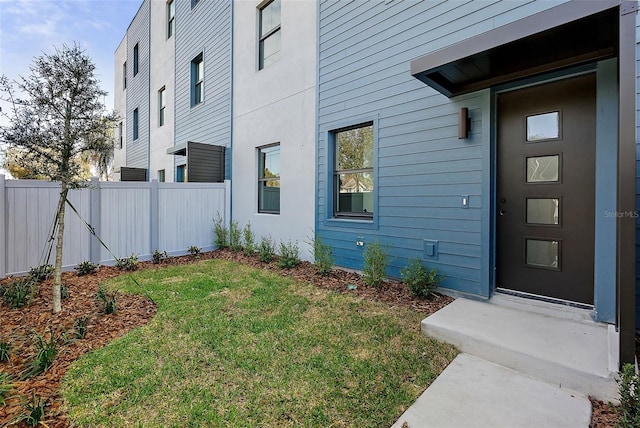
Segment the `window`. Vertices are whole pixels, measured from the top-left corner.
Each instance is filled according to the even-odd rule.
[[[281,7],[280,0],[273,0],[259,10],[260,21],[259,30],[260,34],[259,43],[259,68],[260,70],[272,63],[279,57],[281,41],[280,25],[281,23]]]
[[[134,78],[138,73],[139,57],[139,46],[137,43],[134,47],[133,52],[133,74]]]
[[[123,148],[123,122],[119,122],[118,128],[119,132],[118,133],[119,137],[119,141],[118,148],[121,149]]]
[[[158,182],[165,182],[165,171],[163,168],[162,170],[158,170],[157,174],[158,180]]]
[[[369,122],[364,124],[338,130],[332,132],[334,147],[334,165],[333,178],[334,200],[334,217],[353,217],[372,218],[374,209],[374,138],[373,123]]]
[[[165,93],[165,87],[162,87],[158,92],[158,104],[159,112],[158,120],[159,126],[163,126],[165,122],[165,110],[166,106]]]
[[[176,173],[175,182],[185,182],[186,180],[186,165],[180,165],[176,167]]]
[[[191,8],[194,8],[199,1],[200,0],[191,0]]]
[[[174,0],[168,0],[167,5],[167,38],[171,38],[174,33],[175,25],[175,4]]]
[[[280,212],[280,146],[277,144],[264,147],[258,149],[258,163],[259,167],[258,176],[258,212],[277,214]]]
[[[127,65],[126,60],[123,64],[123,90],[126,89],[127,85]]]
[[[133,140],[137,140],[139,135],[138,129],[139,127],[139,112],[137,107],[133,112]]]
[[[203,100],[204,69],[203,62],[203,57],[202,53],[192,60],[191,65],[191,79],[192,83],[191,98],[191,105],[194,106],[201,103]]]

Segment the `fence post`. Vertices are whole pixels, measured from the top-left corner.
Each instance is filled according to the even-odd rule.
[[[6,199],[5,178],[4,174],[0,174],[0,278],[5,278],[7,271],[7,259],[8,245],[6,237]]]
[[[224,223],[227,228],[229,228],[231,219],[231,180],[224,180],[225,188],[225,196],[224,219]]]
[[[149,254],[153,254],[153,252],[159,248],[159,193],[159,187],[157,179],[153,179],[151,182],[150,207],[150,245]]]
[[[92,177],[91,181],[90,194],[89,223],[95,232],[97,237],[101,237],[100,228],[101,217],[100,190],[100,183],[98,177]],[[89,236],[90,242],[89,246],[90,250],[89,258],[92,263],[100,263],[101,259],[100,255],[101,251],[101,246],[99,241],[90,234]]]

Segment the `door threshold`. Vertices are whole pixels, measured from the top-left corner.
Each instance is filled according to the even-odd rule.
[[[593,322],[595,319],[594,306],[576,302],[528,293],[500,288],[496,288],[495,292],[489,302],[502,306],[506,306],[530,312],[534,312],[559,318],[571,319],[575,321],[584,321]]]

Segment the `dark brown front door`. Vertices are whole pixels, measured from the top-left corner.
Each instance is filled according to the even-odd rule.
[[[593,304],[595,155],[595,74],[582,76],[504,93],[498,96],[497,199],[497,250],[496,279],[497,287],[565,300]]]

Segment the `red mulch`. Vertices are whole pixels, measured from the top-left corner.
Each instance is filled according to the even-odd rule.
[[[13,309],[0,305],[0,341],[11,342],[10,361],[0,363],[0,370],[15,375],[24,370],[24,365],[36,352],[32,341],[34,331],[48,338],[51,331],[60,334],[65,331],[71,338],[74,321],[82,317],[87,317],[89,321],[85,338],[61,343],[55,362],[46,372],[25,381],[14,381],[15,386],[9,395],[20,396],[8,399],[4,407],[0,408],[0,426],[6,426],[23,411],[22,402],[34,393],[45,398],[47,402],[45,421],[49,428],[65,428],[70,425],[61,409],[62,400],[58,393],[59,383],[71,363],[83,354],[99,347],[137,327],[144,325],[157,312],[153,301],[141,296],[122,294],[117,295],[117,313],[107,315],[102,312],[102,305],[94,301],[99,284],[104,280],[123,274],[118,268],[101,266],[96,274],[79,277],[73,272],[63,273],[63,281],[69,291],[69,297],[63,300],[61,313],[53,314],[51,310],[51,279],[42,283],[31,305],[20,309]],[[312,263],[304,262],[294,269],[287,270],[277,267],[276,261],[266,264],[253,257],[227,250],[219,250],[201,254],[199,260],[215,258],[235,261],[261,269],[267,269],[297,280],[335,291],[354,294],[366,298],[384,302],[392,306],[409,307],[427,316],[450,303],[454,299],[437,293],[429,300],[418,299],[411,295],[404,285],[397,281],[387,281],[379,288],[367,287],[358,273],[335,269],[326,276],[318,276]],[[591,428],[613,428],[617,420],[615,407],[601,401],[591,399],[593,410]],[[190,256],[167,258],[160,266],[145,261],[139,264],[141,269],[154,269],[171,264],[188,264],[198,260]],[[352,291],[346,288],[351,285],[357,286]],[[640,340],[637,349],[640,358]]]

